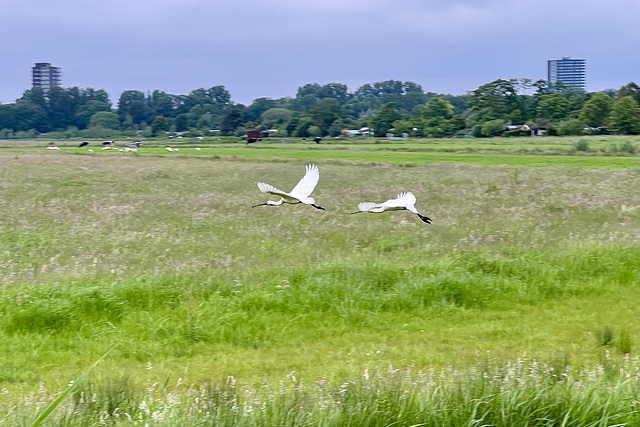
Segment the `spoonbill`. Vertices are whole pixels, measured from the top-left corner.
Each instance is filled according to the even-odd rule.
[[[303,203],[311,206],[317,209],[324,210],[324,208],[315,204],[315,200],[310,196],[317,184],[319,179],[319,170],[317,166],[313,164],[307,165],[305,174],[292,190],[288,193],[278,189],[266,183],[260,182],[257,185],[261,192],[280,196],[280,201],[268,201],[264,203],[252,206],[251,208],[264,205],[273,206],[278,206],[284,203],[293,204]]]
[[[420,214],[415,207],[416,199],[415,195],[410,192],[403,192],[398,195],[397,198],[388,200],[382,203],[373,203],[369,202],[359,203],[357,212],[351,212],[353,214],[365,212],[376,213],[381,213],[385,211],[398,210],[407,210],[415,214],[424,222],[431,225],[432,220],[426,216]]]

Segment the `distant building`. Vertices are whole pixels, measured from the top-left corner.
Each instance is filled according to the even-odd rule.
[[[61,82],[61,69],[53,66],[49,63],[36,63],[34,67],[32,67],[32,87],[39,87],[46,91],[56,86],[60,86]]]
[[[549,84],[554,84],[561,82],[564,86],[583,89],[585,88],[585,79],[586,61],[583,59],[573,59],[569,57],[564,57],[559,60],[548,60],[548,78],[547,80]]]

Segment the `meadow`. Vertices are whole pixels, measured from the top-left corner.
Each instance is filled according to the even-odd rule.
[[[42,142],[0,148],[0,425],[29,425],[40,411],[101,356],[108,354],[45,421],[45,425],[633,425],[640,423],[640,337],[638,157],[609,147],[629,143],[637,153],[638,138],[586,138],[591,152],[575,153],[576,138],[535,138],[536,144],[558,147],[554,153],[516,148],[529,142],[490,140],[496,148],[486,151],[482,141],[357,142],[351,146],[340,141],[318,146],[305,141],[244,146],[223,141],[181,143],[179,153],[167,153],[163,146],[177,141],[156,141],[133,153],[79,149],[47,150]],[[288,191],[300,179],[309,160],[319,164],[321,177],[313,196],[327,211],[301,206],[251,207],[268,199],[255,186],[261,180]],[[430,227],[408,212],[350,215],[360,201],[382,201],[408,189],[418,196],[417,208],[435,221]]]

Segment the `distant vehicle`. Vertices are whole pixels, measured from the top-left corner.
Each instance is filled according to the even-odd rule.
[[[259,131],[247,131],[247,144],[258,142],[262,141],[261,132]]]

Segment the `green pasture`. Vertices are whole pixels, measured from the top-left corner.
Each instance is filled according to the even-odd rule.
[[[77,142],[65,141],[8,141],[0,146],[10,150],[43,150],[48,145],[55,145],[67,153],[94,155],[153,155],[194,156],[220,158],[234,158],[252,160],[281,160],[304,159],[308,161],[332,160],[356,163],[387,163],[408,166],[448,163],[460,163],[476,165],[506,165],[528,167],[538,167],[637,168],[640,164],[635,154],[640,150],[640,137],[603,136],[599,137],[501,138],[483,139],[410,139],[406,140],[342,139],[328,139],[319,144],[298,139],[269,138],[260,143],[245,145],[241,138],[219,137],[209,137],[202,141],[197,141],[193,138],[167,140],[153,139],[145,142],[145,146],[134,153],[117,151],[125,148],[126,141],[121,141],[114,150],[103,151],[99,141],[93,141],[89,147],[77,148]],[[166,146],[178,148],[177,152],[166,152]],[[576,147],[583,149],[587,151],[577,151]]]
[[[638,420],[637,378],[640,334],[638,158],[624,155],[563,155],[397,151],[380,144],[319,146],[302,143],[235,146],[226,144],[180,145],[180,152],[166,152],[163,143],[131,153],[70,148],[14,147],[0,150],[0,402],[0,425],[28,424],[47,401],[115,345],[50,423],[77,425],[104,421],[109,425],[135,425],[114,408],[127,412],[137,424],[312,425],[382,425],[426,422],[456,425],[482,420],[487,423],[553,425],[561,422],[632,425]],[[255,185],[262,180],[287,191],[298,181],[310,160],[320,165],[320,181],[313,195],[326,212],[302,205],[250,208],[268,199]],[[417,208],[435,221],[429,226],[408,212],[350,215],[360,201],[383,201],[408,190],[417,195]],[[193,400],[198,393],[217,403],[215,411]],[[434,395],[446,408],[430,407]],[[549,418],[550,424],[532,422],[538,417]],[[422,374],[437,372],[430,383]],[[372,410],[379,418],[361,418]],[[243,405],[254,410],[243,417]]]

